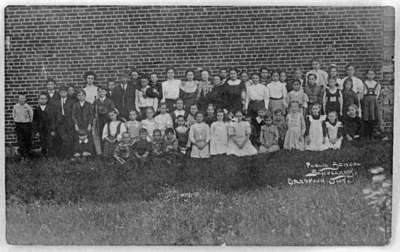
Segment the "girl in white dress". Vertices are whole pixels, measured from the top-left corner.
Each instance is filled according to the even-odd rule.
[[[312,114],[307,116],[306,123],[306,130],[305,134],[306,138],[306,145],[304,149],[314,151],[322,151],[328,148],[326,133],[326,126],[325,122],[326,116],[324,115],[320,115],[320,111],[321,109],[319,104],[314,104],[312,107]]]
[[[227,126],[225,122],[224,121],[224,114],[223,110],[218,110],[217,113],[217,121],[212,123],[211,127],[210,154],[213,155],[225,154],[227,150],[228,138]]]
[[[287,115],[286,119],[287,131],[285,136],[284,145],[284,149],[291,150],[293,149],[303,151],[304,149],[304,142],[305,124],[303,114],[297,101],[291,101],[289,109],[290,113]]]
[[[251,127],[249,121],[243,121],[243,115],[240,110],[235,113],[235,121],[230,123],[228,127],[228,146],[227,153],[228,155],[243,156],[249,156],[257,154],[257,150],[252,144],[249,138],[251,133]]]
[[[142,125],[142,128],[146,129],[148,134],[148,138],[147,136],[148,141],[151,141],[153,134],[153,132],[154,130],[159,128],[158,124],[157,123],[154,118],[154,111],[153,107],[148,107],[146,110],[146,119],[145,119],[141,121]]]
[[[158,126],[158,127],[161,131],[163,136],[165,135],[165,130],[168,128],[172,128],[173,126],[173,121],[171,116],[168,112],[167,114],[167,106],[165,103],[161,103],[159,108],[160,112],[161,113],[154,118],[156,119],[154,119]]]
[[[328,143],[327,141],[328,148],[335,149],[340,149],[342,143],[343,135],[343,130],[342,123],[336,118],[338,118],[337,113],[336,111],[332,111],[328,113],[328,118],[326,122],[326,124]]]
[[[204,122],[203,123],[204,116],[202,112],[197,112],[195,116],[196,120],[196,124],[195,122],[190,128],[189,135],[189,143],[190,141],[192,147],[191,152],[191,157],[194,158],[209,158],[210,154],[209,148],[210,136],[210,130],[208,125]]]

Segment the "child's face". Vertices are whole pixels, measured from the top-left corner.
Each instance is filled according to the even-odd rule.
[[[200,113],[196,115],[196,121],[197,123],[201,123],[203,120],[203,114]]]
[[[113,81],[108,82],[108,85],[107,85],[109,89],[109,90],[113,90],[115,87],[115,82]]]
[[[333,77],[337,76],[337,69],[334,67],[330,69],[330,75]]]
[[[164,103],[164,105],[161,105],[160,108],[160,113],[162,114],[166,114],[167,112],[167,107]]]
[[[111,121],[115,121],[117,118],[117,114],[114,112],[109,112],[109,114],[108,114]]]
[[[87,96],[83,93],[81,92],[77,94],[77,96],[78,100],[82,102],[85,101],[86,97]]]
[[[185,121],[184,118],[181,117],[177,119],[177,125],[180,126],[184,126],[185,125]]]
[[[239,122],[240,121],[243,119],[243,114],[239,111],[240,112],[236,112],[235,116]]]
[[[262,69],[260,75],[261,73],[261,78],[266,79],[268,78],[269,74],[268,70],[266,69]]]
[[[320,69],[320,62],[317,61],[313,61],[312,64],[312,68],[316,70]]]
[[[153,110],[149,109],[147,109],[146,112],[146,118],[148,119],[152,119],[154,115],[154,114]]]
[[[66,98],[67,96],[67,91],[65,90],[60,90],[59,93],[61,98]]]
[[[137,117],[137,115],[135,111],[131,111],[129,114],[129,119],[132,121],[136,121]]]
[[[155,74],[151,74],[150,78],[152,82],[152,83],[156,83],[158,80],[158,76]]]
[[[186,75],[186,77],[188,81],[192,81],[194,78],[194,73],[192,72],[188,72]]]
[[[166,135],[168,139],[173,139],[174,135],[175,137],[174,133],[170,132]]]
[[[73,87],[69,87],[67,93],[68,91],[68,95],[72,96],[73,94],[74,96],[75,90]]]
[[[357,112],[355,108],[351,106],[350,108],[349,106],[348,112],[348,116],[351,117],[355,117]]]
[[[122,141],[124,143],[129,143],[130,141],[130,135],[128,133],[124,133],[122,136],[121,142]]]
[[[302,78],[302,74],[301,70],[297,69],[295,72],[295,76],[297,79],[301,79]]]
[[[260,80],[259,76],[257,75],[253,75],[252,77],[252,81],[254,84],[258,84]]]
[[[198,111],[198,110],[197,106],[191,106],[190,109],[190,113],[193,115],[197,113]]]
[[[182,100],[178,100],[176,104],[176,108],[179,110],[182,110],[184,105],[183,106],[183,101]]]
[[[299,105],[296,103],[292,103],[291,106],[291,110],[294,114],[295,113],[299,111]]]
[[[332,123],[336,121],[336,116],[337,118],[336,113],[329,113],[328,116],[328,120]]]
[[[347,72],[348,76],[354,76],[355,72],[355,70],[353,66],[349,66],[347,69]]]
[[[375,73],[372,71],[368,71],[367,76],[368,80],[373,80],[375,76]]]
[[[320,110],[319,106],[314,106],[313,105],[312,110],[313,115],[319,115]]]
[[[329,79],[328,84],[328,86],[332,88],[336,86],[336,80],[334,79]]]
[[[18,99],[18,103],[22,105],[25,104],[26,100],[26,99],[25,95],[19,95]]]
[[[279,73],[275,73],[277,72],[273,73],[272,78],[273,81],[278,81],[280,77]]]
[[[214,112],[214,107],[212,106],[208,106],[207,108],[207,112],[209,115],[213,115],[215,111]]]
[[[88,75],[86,80],[87,82],[87,84],[93,84],[94,82],[94,76],[92,75]]]
[[[295,91],[299,91],[301,86],[300,87],[300,83],[296,81],[296,82],[293,83],[293,88]]]
[[[282,113],[276,113],[275,115],[274,113],[274,117],[276,120],[280,120],[282,117]]]
[[[215,76],[213,79],[213,84],[216,86],[220,84],[221,80],[222,79],[218,76]]]
[[[287,76],[285,72],[281,72],[280,75],[280,80],[281,82],[285,82],[287,78]]]
[[[53,81],[49,81],[47,84],[47,89],[50,90],[54,90],[55,86],[55,83]]]
[[[139,76],[138,72],[134,71],[132,71],[131,74],[131,78],[134,79],[138,79],[139,77]]]
[[[143,88],[147,87],[148,83],[148,80],[146,79],[141,79],[141,87]]]
[[[272,121],[273,122],[271,117],[267,117],[266,119],[265,117],[265,124],[268,126],[272,125]]]
[[[206,71],[202,71],[201,74],[201,79],[204,81],[208,81],[209,77],[209,73]]]
[[[249,77],[247,73],[242,73],[241,76],[241,80],[245,82],[249,80]]]
[[[173,79],[174,77],[174,71],[171,69],[170,68],[167,72],[167,78],[169,79]]]
[[[223,70],[220,70],[220,73],[221,79],[225,79],[227,76],[227,72],[224,68]]]
[[[121,82],[124,84],[126,84],[128,80],[128,76],[124,75],[121,77]]]
[[[316,79],[314,75],[310,75],[308,78],[308,82],[312,85],[314,85],[316,83]]]
[[[106,96],[107,92],[107,91],[103,89],[99,89],[98,92],[99,97],[104,98]]]
[[[237,72],[233,70],[231,71],[230,72],[230,79],[232,80],[236,80],[237,78]]]
[[[351,81],[346,81],[344,84],[344,89],[347,90],[351,90],[352,89],[352,85]]]
[[[38,101],[40,105],[44,105],[47,104],[47,100],[48,100],[46,95],[40,95],[39,100]]]
[[[218,112],[217,115],[217,120],[219,121],[223,121],[224,117],[224,114],[222,112]]]
[[[147,138],[147,132],[140,132],[139,136],[141,140],[146,140]]]
[[[263,110],[258,110],[257,115],[258,113],[258,116],[262,118],[265,117],[266,112]]]
[[[156,140],[160,140],[161,138],[161,133],[157,131],[156,130],[153,134],[153,139]]]

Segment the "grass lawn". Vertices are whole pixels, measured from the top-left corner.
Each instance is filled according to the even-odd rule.
[[[365,170],[376,165],[382,165],[390,175],[392,164],[392,142],[371,142],[359,148],[350,146],[337,151],[314,152],[294,152],[280,151],[271,155],[259,155],[252,158],[218,157],[202,162],[190,159],[175,159],[168,162],[162,159],[156,159],[145,168],[131,165],[121,166],[105,166],[100,160],[94,160],[84,165],[76,165],[63,161],[35,161],[25,164],[6,162],[7,239],[10,244],[41,244],[152,245],[251,245],[386,245],[390,240],[379,228],[383,222],[368,205],[361,191],[370,182]],[[355,161],[363,164],[355,184],[328,185],[287,186],[287,177],[303,176],[307,171],[304,165],[307,161],[313,163],[337,161]]]

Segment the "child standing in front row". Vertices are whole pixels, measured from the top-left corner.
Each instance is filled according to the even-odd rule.
[[[277,126],[273,124],[272,114],[267,114],[264,119],[265,123],[261,128],[260,141],[261,145],[259,149],[259,153],[269,153],[274,152],[279,150],[278,140],[279,138],[279,134]]]
[[[322,151],[328,148],[327,144],[326,133],[326,123],[325,125],[326,115],[320,115],[321,109],[319,104],[314,104],[311,109],[311,115],[308,115],[306,119],[306,130],[305,134],[306,138],[306,150],[317,151]]]
[[[304,149],[304,140],[305,124],[303,114],[300,109],[299,103],[296,101],[291,101],[289,108],[289,113],[286,118],[286,123],[288,128],[286,134],[284,142],[284,149],[291,150],[293,149],[303,151]]]
[[[360,138],[362,130],[362,124],[361,119],[358,115],[357,113],[358,109],[356,105],[352,104],[354,105],[350,105],[348,109],[347,116],[345,116],[343,120],[344,130],[344,134],[347,141],[351,142],[358,141]]]
[[[210,150],[210,154],[212,155],[216,155],[225,154],[227,150],[227,143],[228,139],[227,126],[225,122],[224,121],[224,113],[221,109],[217,111],[217,121],[212,123],[210,131],[211,131]]]
[[[338,119],[338,117],[336,111],[332,111],[328,113],[327,117],[326,126],[328,141],[328,148],[333,149],[340,149],[342,143],[343,135],[343,129],[342,124]]]
[[[184,117],[185,116],[179,115],[177,118],[176,122],[177,126],[175,129],[177,140],[178,138],[178,149],[182,154],[186,154],[189,146],[187,145],[189,145],[188,141],[189,129],[186,125],[186,123]]]
[[[124,123],[123,123],[117,119],[118,114],[116,110],[113,110],[108,113],[109,119],[110,121],[104,125],[103,131],[102,134],[102,139],[104,143],[104,148],[103,153],[105,158],[109,161],[110,161],[114,154],[115,147],[117,146],[119,140],[121,139],[122,133],[126,132],[126,129]]]
[[[289,104],[293,101],[297,101],[299,103],[301,112],[302,112],[304,116],[307,109],[308,103],[308,97],[304,92],[301,86],[301,84],[300,80],[296,79],[292,82],[292,87],[293,89],[288,93],[287,100],[287,104]]]
[[[142,127],[142,126],[141,122],[137,120],[138,115],[136,111],[135,110],[131,110],[129,113],[129,121],[125,122],[125,126],[129,134],[132,141],[134,142],[139,139],[139,131]]]
[[[210,156],[209,147],[210,135],[210,131],[209,126],[205,123],[203,122],[204,116],[202,112],[197,112],[195,116],[196,120],[196,124],[195,122],[190,128],[189,135],[189,142],[190,142],[192,146],[191,155],[192,158],[207,158]]]
[[[117,145],[114,151],[114,158],[121,164],[125,164],[131,157],[131,150],[133,143],[129,133],[127,132],[123,132],[122,135],[120,142]]]
[[[360,102],[357,94],[354,92],[353,87],[353,82],[351,78],[348,78],[344,81],[343,86],[342,94],[343,98],[343,115],[344,117],[347,116],[348,110],[350,106],[351,105],[355,105],[357,108],[357,110],[360,106]]]
[[[331,111],[335,111],[339,117],[343,115],[342,114],[343,99],[341,91],[338,89],[336,79],[332,78],[331,77],[328,81],[328,88],[326,88],[324,93],[323,94],[323,110],[326,115]]]
[[[167,113],[167,106],[165,103],[161,103],[159,108],[160,112],[161,113],[154,118],[156,119],[154,119],[157,124],[159,129],[161,130],[162,135],[165,135],[165,130],[168,128],[173,127],[173,123],[171,115]]]
[[[286,121],[282,113],[282,110],[278,109],[273,114],[273,124],[277,126],[279,134],[278,143],[278,144],[281,150],[282,149],[284,148],[284,142],[287,130],[287,126]]]
[[[257,154],[257,150],[252,144],[249,138],[251,133],[251,127],[249,122],[243,120],[243,114],[239,109],[235,114],[234,121],[228,125],[228,144],[227,155],[234,155],[239,157],[244,156],[251,156]]]

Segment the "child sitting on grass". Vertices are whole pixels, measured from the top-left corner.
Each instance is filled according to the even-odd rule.
[[[328,139],[328,148],[333,149],[340,149],[342,143],[343,135],[343,130],[342,123],[338,120],[338,116],[336,111],[331,111],[328,113],[328,117],[326,123],[326,127]]]
[[[257,148],[259,148],[261,143],[260,142],[260,134],[262,126],[266,124],[265,123],[264,118],[267,112],[266,108],[262,108],[257,110],[257,117],[251,119],[251,125],[252,129],[250,137],[250,139],[253,145]]]
[[[144,165],[148,157],[152,150],[152,146],[151,142],[148,141],[148,134],[147,129],[143,128],[139,130],[139,140],[134,143],[132,147],[135,160],[137,161],[137,165],[141,166],[145,166]]]
[[[284,147],[284,143],[287,130],[287,126],[286,121],[284,117],[281,109],[278,109],[274,111],[273,116],[273,124],[277,126],[279,135],[278,142],[280,149],[283,149]]]
[[[141,121],[142,127],[143,128],[147,130],[148,136],[148,140],[151,141],[151,137],[153,134],[153,132],[154,130],[159,128],[158,124],[157,123],[154,118],[154,114],[155,112],[153,108],[154,107],[147,107],[147,108],[145,111],[146,115],[146,119]]]
[[[217,110],[217,121],[212,123],[211,125],[210,132],[211,136],[210,143],[210,154],[213,155],[217,155],[226,154],[227,148],[228,135],[227,130],[227,125],[224,121],[224,113],[222,109]]]
[[[204,122],[203,123],[204,115],[202,112],[197,112],[195,116],[196,122],[190,127],[189,136],[189,142],[190,142],[192,146],[191,153],[191,157],[194,158],[208,158],[210,155],[209,148],[210,134],[210,130],[208,125]]]
[[[107,161],[111,161],[113,156],[115,147],[117,146],[118,142],[121,138],[121,134],[127,131],[126,130],[124,123],[123,123],[117,119],[119,113],[115,110],[111,110],[108,114],[110,121],[104,125],[102,137],[102,139],[104,143],[104,148],[103,153],[104,157]]]
[[[267,114],[264,119],[265,123],[261,128],[260,137],[260,144],[259,153],[269,153],[274,152],[279,150],[278,140],[279,138],[279,134],[277,126],[273,124],[272,114]]]
[[[361,118],[357,115],[358,108],[357,106],[353,104],[354,105],[350,105],[348,109],[347,116],[345,116],[343,120],[344,130],[345,139],[350,142],[358,142],[360,139],[361,134],[362,130],[362,125]]]
[[[164,139],[165,143],[165,152],[168,153],[172,153],[177,151],[178,149],[178,141],[176,137],[175,132],[173,129],[174,128],[167,128],[165,131],[165,135]]]
[[[78,130],[78,139],[75,144],[74,150],[74,154],[71,160],[73,162],[78,161],[76,162],[82,163],[86,162],[88,158],[92,155],[93,150],[93,146],[90,140],[89,139],[87,131],[85,129],[82,129]]]
[[[132,152],[131,154],[131,150],[133,143],[133,142],[128,132],[123,132],[125,133],[122,133],[121,139],[114,151],[114,157],[120,164],[124,164],[131,158]]]
[[[292,101],[289,106],[289,113],[286,118],[286,124],[288,128],[286,134],[284,142],[284,149],[293,150],[291,149],[303,151],[304,149],[304,140],[305,124],[304,120],[303,113],[300,109],[299,103],[296,101]]]
[[[321,106],[318,104],[314,104],[311,109],[311,115],[308,115],[306,119],[306,130],[305,134],[306,138],[306,150],[317,151],[322,151],[328,148],[327,144],[326,133],[326,123],[325,125],[326,116],[320,114],[321,110]]]
[[[178,142],[178,149],[182,154],[186,154],[189,147],[188,137],[189,133],[189,129],[186,125],[186,123],[184,119],[184,116],[180,115],[177,118],[177,126],[175,129],[176,135]]]
[[[228,140],[227,155],[234,155],[239,157],[244,156],[251,156],[257,154],[257,150],[252,144],[249,138],[250,137],[251,129],[250,123],[246,121],[243,121],[243,114],[239,109],[235,114],[235,118],[233,122],[232,121],[228,127]]]
[[[165,149],[165,143],[163,138],[162,137],[162,133],[160,129],[156,129],[153,131],[152,144],[152,153],[154,156],[158,156],[162,155]]]
[[[142,126],[141,122],[137,120],[138,115],[136,111],[135,110],[131,110],[129,113],[129,121],[125,122],[125,126],[133,142],[134,142],[139,139],[139,131],[142,127]]]

